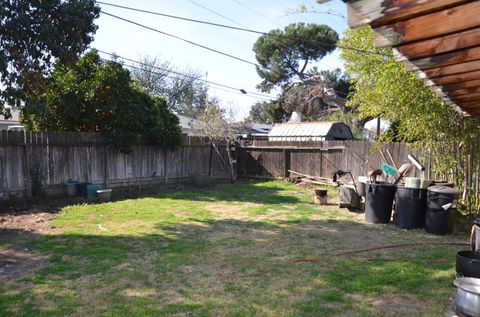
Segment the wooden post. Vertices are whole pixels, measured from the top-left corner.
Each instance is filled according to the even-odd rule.
[[[108,161],[107,146],[105,143],[103,147],[104,157],[104,169],[103,173],[104,183],[103,182],[104,188],[109,188],[110,185],[109,184],[108,165]]]
[[[169,183],[168,182],[168,169],[167,171],[168,165],[167,163],[168,153],[167,149],[164,149],[164,180],[165,184]]]
[[[30,165],[29,150],[30,150],[28,145],[29,141],[31,141],[31,132],[24,131],[24,155],[25,169],[24,167],[25,175],[25,181],[26,197],[29,198],[32,196],[31,187]],[[27,136],[27,132],[30,136],[30,140]]]
[[[209,162],[209,170],[208,175],[210,179],[213,175],[213,146],[214,145],[210,144]]]
[[[288,178],[289,176],[290,164],[291,166],[290,161],[291,157],[290,156],[290,150],[288,149],[283,149],[284,159],[284,178]]]

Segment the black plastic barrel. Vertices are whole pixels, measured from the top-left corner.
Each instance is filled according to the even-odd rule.
[[[435,209],[427,208],[425,220],[425,230],[426,232],[438,235],[445,235],[449,234],[453,231],[454,217],[457,208],[451,208],[446,210],[442,209]]]
[[[396,186],[389,184],[379,184],[371,183],[367,182],[366,190],[365,213],[365,218],[367,222],[372,223],[389,223],[391,218],[393,202],[396,190]]]
[[[451,187],[443,186],[432,186],[428,188],[427,201],[427,207],[430,209],[443,209],[441,207],[451,203],[454,205],[456,205],[454,201],[459,198],[460,192]],[[457,206],[452,206],[455,207]]]
[[[425,223],[425,219],[427,204],[427,191],[426,189],[398,187],[395,196],[395,207],[394,222],[397,227],[404,229],[424,228]]]

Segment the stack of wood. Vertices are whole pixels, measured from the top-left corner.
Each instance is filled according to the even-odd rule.
[[[324,185],[337,186],[337,184],[333,182],[330,178],[315,176],[310,175],[297,172],[292,170],[288,170],[290,174],[290,176],[288,180],[295,183],[302,183],[320,185]]]

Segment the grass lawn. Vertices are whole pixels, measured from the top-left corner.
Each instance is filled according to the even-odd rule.
[[[465,241],[467,235],[440,237],[427,234],[420,230],[408,231],[399,230],[392,225],[367,225],[361,215],[334,206],[314,206],[310,192],[280,181],[243,182],[233,185],[219,185],[208,189],[186,188],[180,191],[161,193],[142,198],[91,205],[73,205],[64,208],[48,222],[48,231],[41,232],[6,229],[0,230],[0,259],[9,255],[24,259],[25,267],[16,275],[0,275],[0,316],[441,316],[453,291],[455,252],[465,247],[439,245],[389,249],[338,256],[332,254],[340,252],[397,243]],[[447,259],[453,262],[432,262]]]

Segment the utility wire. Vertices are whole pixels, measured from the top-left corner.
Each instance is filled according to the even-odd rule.
[[[228,25],[219,24],[206,21],[200,20],[191,19],[178,16],[170,15],[152,11],[129,7],[117,5],[100,1],[98,3],[106,5],[139,12],[178,19],[196,23],[199,23],[219,27],[241,31],[253,33],[261,35],[266,35],[269,33],[246,28],[240,28]],[[351,50],[363,53],[373,54],[377,55],[386,56],[386,55],[378,52],[351,47],[336,45],[337,48]],[[300,40],[306,43],[319,44],[318,42],[307,39],[300,38]],[[321,50],[326,51],[326,50],[318,46],[316,47]],[[101,11],[108,15],[112,16],[114,15]],[[119,17],[113,16],[122,19],[124,19]],[[138,25],[137,23],[132,21],[134,23]],[[164,34],[165,32],[161,33]]]
[[[234,2],[252,12],[258,16],[280,27],[282,26],[275,21],[257,11],[242,3],[241,1],[237,0],[233,0]]]
[[[192,0],[186,0],[193,4],[202,8],[210,12],[227,20],[234,23],[234,24],[238,25],[242,27],[246,27],[245,26],[232,19],[229,18],[211,9],[196,2]]]
[[[253,33],[262,35],[266,34],[265,32],[257,31],[245,28],[243,28],[222,24],[194,19],[187,18],[174,15],[166,14],[152,11],[148,10],[140,9],[108,3],[101,1],[97,1],[97,3],[104,5],[115,7],[128,10],[140,12],[154,15],[177,19],[197,23],[209,25],[219,27],[231,29]]]
[[[107,52],[96,48],[91,48],[101,53],[108,55],[114,58],[119,58],[123,60],[138,64],[138,65],[147,66],[166,72],[181,76],[190,78],[207,83],[213,85],[241,92],[242,89],[236,88],[232,86],[227,85],[199,78],[198,77],[183,73],[158,66],[150,65],[146,63],[129,58],[125,57],[112,53]],[[247,91],[246,90],[247,94],[254,95],[265,98],[269,98],[273,99],[273,97],[271,96],[254,92]],[[141,70],[149,72],[149,71],[145,69],[141,69]],[[158,72],[154,74],[159,74]],[[244,95],[246,94],[241,93]]]
[[[185,42],[198,47],[214,52],[221,55],[229,57],[248,64],[255,66],[257,66],[257,64],[242,58],[223,52],[209,47],[180,37],[172,34],[168,33],[162,31],[145,25],[140,23],[135,22],[131,20],[120,17],[102,10],[101,12],[104,14],[126,22],[130,23],[149,30],[156,32],[160,34],[174,38]]]

